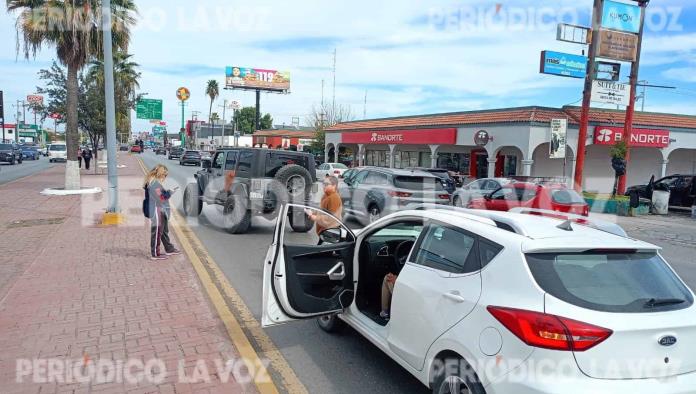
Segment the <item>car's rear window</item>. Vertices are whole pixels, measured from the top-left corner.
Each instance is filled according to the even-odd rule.
[[[584,308],[604,312],[627,313],[646,313],[682,309],[693,305],[693,296],[658,254],[652,253],[623,251],[611,252],[597,252],[591,251],[583,253],[538,253],[526,255],[527,262],[535,280],[544,291],[568,303]]]
[[[186,151],[185,154],[190,155],[200,155],[200,152],[196,151]]]
[[[440,191],[444,190],[442,184],[438,178],[432,177],[408,176],[397,176],[394,180],[394,185],[396,188],[414,190],[431,190]]]
[[[582,196],[580,196],[577,192],[573,190],[561,189],[551,191],[552,200],[557,203],[562,204],[581,204],[586,203]]]
[[[331,167],[341,169],[346,169],[349,168],[345,165],[341,163],[335,163],[331,165],[333,166]]]
[[[281,153],[270,152],[267,156],[266,162],[266,166],[265,177],[274,177],[277,172],[281,168],[286,165],[294,164],[299,165],[305,168],[308,168],[307,157],[300,155],[289,155]]]
[[[51,145],[50,148],[51,151],[66,151],[66,145]]]

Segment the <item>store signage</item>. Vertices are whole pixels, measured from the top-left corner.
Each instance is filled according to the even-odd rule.
[[[580,44],[587,44],[590,30],[588,27],[573,25],[564,23],[560,23],[557,27],[557,40],[560,41],[573,43]]]
[[[423,144],[455,144],[457,132],[456,128],[445,128],[443,129],[429,129],[407,130],[379,131],[355,132],[343,132],[341,138],[343,143],[387,144],[402,144],[406,145]]]
[[[187,101],[190,97],[190,92],[188,88],[184,87],[181,87],[177,89],[176,94],[177,99],[181,101]]]
[[[28,95],[27,98],[27,102],[31,104],[42,104],[44,99],[45,98],[41,95]]]
[[[609,0],[604,1],[602,16],[602,27],[604,28],[634,33],[639,33],[640,28],[641,10],[638,5],[622,3],[617,1]]]
[[[634,128],[631,133],[631,139],[627,145],[631,147],[647,147],[664,148],[669,146],[670,142],[670,132],[667,130],[645,129],[640,129]],[[622,140],[624,131],[623,127],[618,127],[596,126],[594,136],[594,144],[599,145],[613,145]]]
[[[586,73],[588,58],[585,56],[549,51],[541,51],[540,69],[540,73],[561,76],[576,78],[584,78]]]
[[[630,85],[607,81],[593,81],[591,96],[591,100],[595,102],[614,105],[628,106],[630,101]]]
[[[615,82],[619,80],[621,68],[621,64],[612,62],[596,61],[595,80],[613,81]]]
[[[621,61],[632,62],[636,61],[638,42],[638,36],[630,33],[622,33],[614,31],[600,29],[599,46],[597,56]]]
[[[550,150],[549,157],[552,159],[560,159],[566,157],[567,135],[567,119],[551,119],[551,127]]]
[[[476,146],[482,147],[486,145],[487,145],[490,140],[490,136],[488,132],[485,130],[480,130],[475,133],[474,138],[474,142]]]

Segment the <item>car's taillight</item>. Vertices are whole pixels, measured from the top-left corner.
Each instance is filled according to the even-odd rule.
[[[340,175],[340,170],[334,170],[334,174],[336,175]]]
[[[549,314],[517,309],[492,306],[488,306],[488,310],[494,317],[523,342],[530,346],[555,350],[568,351],[585,351],[599,344],[612,335],[613,331],[608,329],[570,319]]]
[[[439,194],[438,197],[440,199],[444,199],[449,200],[449,194]]]
[[[585,216],[589,216],[589,205],[587,204],[586,203],[583,207],[582,215]]]
[[[393,191],[389,191],[388,194],[393,197],[411,197],[412,195],[412,193],[404,192]]]

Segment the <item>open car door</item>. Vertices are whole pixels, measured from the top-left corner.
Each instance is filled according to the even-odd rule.
[[[355,289],[353,277],[353,259],[355,251],[356,237],[339,219],[319,209],[295,204],[283,205],[282,211],[278,217],[273,240],[264,262],[262,326],[267,327],[291,321],[311,318],[334,313],[340,313],[353,302]],[[305,211],[317,216],[316,224],[328,228],[319,235],[313,230],[306,233],[294,233],[288,224],[289,212],[302,217],[294,217],[293,221],[308,220]]]

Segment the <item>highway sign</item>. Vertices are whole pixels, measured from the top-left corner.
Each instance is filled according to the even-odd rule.
[[[136,114],[138,119],[161,120],[162,118],[162,107],[163,101],[154,99],[140,99],[136,105]]]

